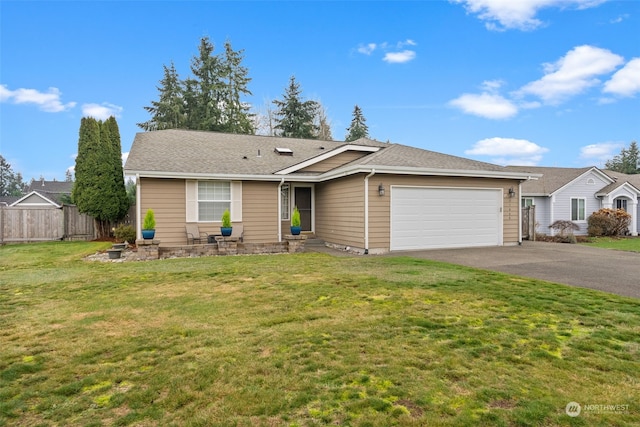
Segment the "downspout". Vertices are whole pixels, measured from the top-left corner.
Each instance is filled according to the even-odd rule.
[[[368,197],[369,178],[375,174],[375,169],[372,169],[370,173],[364,178],[364,210],[365,208],[364,215],[364,246],[365,254],[369,254],[369,195]]]
[[[282,178],[278,186],[277,201],[278,199],[278,228],[277,226],[278,232],[278,242],[282,242],[282,219],[281,221],[282,215],[282,199],[281,195],[282,187],[284,183],[284,178]]]
[[[141,192],[140,190],[141,186],[140,179],[140,175],[136,173],[136,229],[137,239],[142,239],[141,228]]]
[[[522,185],[522,181],[519,181],[518,192],[517,196],[518,198],[517,204],[518,210],[518,225],[519,223],[518,230],[519,230],[518,235],[518,245],[522,245],[523,241],[522,236],[522,226],[523,228],[522,219],[522,213],[523,207],[521,202],[522,200],[522,191],[521,187]]]

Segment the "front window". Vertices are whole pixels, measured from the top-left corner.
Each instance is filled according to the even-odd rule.
[[[571,198],[571,221],[584,221],[586,217],[585,214],[585,204],[586,200],[582,198]]]
[[[282,208],[281,216],[281,220],[289,220],[290,202],[290,197],[289,184],[283,184],[281,187],[281,210]]]
[[[226,209],[230,209],[231,203],[231,197],[230,182],[220,181],[198,181],[198,221],[220,221],[222,215]]]
[[[617,209],[621,209],[625,211],[627,211],[627,200],[625,199],[617,199],[616,202],[616,207]]]

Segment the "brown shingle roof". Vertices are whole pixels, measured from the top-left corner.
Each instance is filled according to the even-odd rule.
[[[402,145],[385,143],[365,138],[351,142],[314,140],[182,130],[164,130],[160,131],[137,133],[125,166],[126,173],[183,174],[203,175],[210,174],[233,175],[271,175],[339,148],[349,145],[377,147],[381,150],[350,162],[348,166],[384,166],[388,167],[501,172],[508,172],[504,167],[492,164]],[[275,148],[289,148],[294,155],[281,155],[275,152]]]

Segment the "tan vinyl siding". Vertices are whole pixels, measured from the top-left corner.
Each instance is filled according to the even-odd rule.
[[[257,243],[278,242],[278,200],[279,196],[278,187],[278,183],[270,182],[259,182],[243,181],[243,198],[242,203],[243,209],[244,241]],[[283,234],[287,231],[283,229]]]
[[[298,172],[317,172],[322,173],[344,165],[352,161],[360,158],[371,153],[365,153],[358,151],[346,151],[325,160],[323,160],[302,169]]]
[[[155,238],[161,241],[161,245],[186,244],[185,223],[186,214],[185,181],[180,179],[171,179],[141,178],[140,183],[140,200],[141,206],[140,213],[141,217],[139,223],[141,223],[148,209],[153,209],[155,214],[156,222],[156,233]]]
[[[326,241],[337,244],[362,248],[364,244],[364,175],[356,175],[316,185],[315,190],[315,231],[317,236]]]
[[[507,191],[512,187],[517,193],[519,181],[502,179],[457,177],[384,175],[378,174],[369,178],[369,244],[367,249],[387,251],[390,246],[390,206],[392,186],[396,185],[411,186],[479,188],[488,188],[503,189],[503,245],[516,244],[519,240],[519,193],[510,199]],[[362,174],[316,185],[316,235],[328,242],[365,249],[364,218],[364,174]],[[385,196],[379,196],[378,187],[382,183],[385,189]]]
[[[177,179],[159,179],[141,178],[141,217],[150,208],[154,209],[157,224],[156,229],[156,239],[160,240],[162,246],[181,245],[186,244],[185,226],[186,222],[186,187],[185,180]],[[245,242],[261,243],[278,241],[277,228],[278,183],[248,182],[244,181],[242,189],[242,211],[244,238]],[[212,234],[219,234],[220,222],[207,223],[199,222],[198,226],[200,231]]]

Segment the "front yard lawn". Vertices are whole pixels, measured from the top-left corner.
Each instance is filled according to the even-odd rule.
[[[626,251],[640,252],[640,237],[617,238],[609,237],[595,237],[589,239],[589,242],[583,244],[585,245],[609,249],[614,249]]]
[[[604,293],[407,257],[333,257],[322,254],[211,257],[144,262],[104,263],[83,261],[81,257],[107,247],[99,243],[58,243],[0,246],[0,425],[48,426],[155,425],[196,426],[447,426],[638,425],[640,414],[640,301]],[[581,403],[582,413],[570,418],[564,410],[569,402]],[[619,405],[608,409],[596,405]]]

